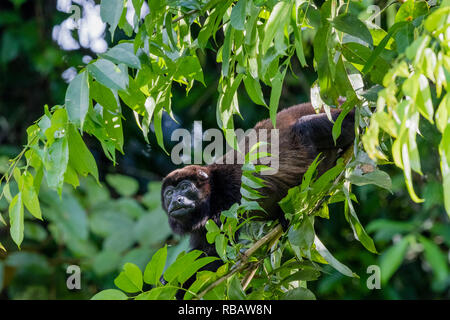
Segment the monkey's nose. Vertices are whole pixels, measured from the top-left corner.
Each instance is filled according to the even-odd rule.
[[[176,198],[176,202],[179,204],[183,204],[184,202],[183,197],[181,196],[179,196]]]

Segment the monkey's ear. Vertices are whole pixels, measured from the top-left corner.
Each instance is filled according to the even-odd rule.
[[[207,180],[209,177],[209,176],[206,172],[202,170],[198,170],[198,172],[197,173],[199,178],[203,180]]]

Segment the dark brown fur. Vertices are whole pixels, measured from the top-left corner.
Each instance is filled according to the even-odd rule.
[[[269,215],[262,218],[285,220],[278,203],[287,193],[289,189],[301,183],[303,175],[315,158],[320,153],[324,156],[319,168],[319,173],[323,172],[333,166],[339,154],[339,149],[343,149],[353,142],[354,136],[354,119],[353,112],[347,115],[342,125],[341,135],[335,146],[331,133],[333,123],[329,121],[324,113],[316,114],[310,103],[306,103],[290,107],[278,113],[276,125],[279,130],[279,168],[277,174],[261,176],[265,181],[266,187],[259,191],[266,197],[260,200],[260,204]],[[205,224],[209,218],[220,224],[220,213],[241,199],[240,189],[242,172],[240,164],[213,164],[206,166],[190,165],[172,172],[163,180],[162,193],[167,185],[177,185],[181,180],[188,179],[194,182],[201,193],[202,203],[189,222],[183,224],[169,216],[169,223],[174,232],[181,234],[189,233],[191,237],[191,248],[204,250],[209,255],[215,255],[214,246],[207,243],[205,237]],[[269,118],[256,124],[254,130],[274,128]],[[200,179],[198,171],[203,171],[208,175],[208,179]],[[332,110],[332,116],[334,120],[339,116],[339,110]],[[258,216],[262,212],[256,212]]]
[[[319,174],[333,166],[339,154],[340,149],[344,149],[354,141],[354,117],[353,113],[348,114],[342,124],[341,135],[335,145],[331,134],[333,123],[329,121],[325,114],[316,114],[310,103],[290,107],[278,113],[276,125],[279,130],[279,168],[277,174],[259,176],[265,180],[266,187],[258,190],[265,198],[260,199],[260,204],[267,214],[260,212],[250,213],[264,219],[278,219],[285,228],[286,222],[283,212],[277,203],[287,194],[288,189],[301,183],[303,175],[318,154],[322,153],[322,160],[319,166]],[[168,211],[165,206],[164,195],[165,188],[170,185],[176,187],[181,180],[189,180],[194,182],[198,190],[200,202],[190,214],[189,219],[180,222],[169,215],[169,223],[173,231],[179,234],[190,234],[190,241],[191,249],[202,250],[207,255],[216,256],[215,246],[207,243],[205,224],[210,218],[220,225],[220,215],[222,211],[229,209],[231,205],[241,200],[240,188],[241,184],[242,166],[238,164],[220,164],[216,163],[206,166],[191,165],[174,171],[167,175],[163,181],[161,196],[164,210]],[[256,130],[273,128],[271,121],[267,119],[260,122],[255,125]],[[221,261],[215,261],[201,269],[216,270],[219,266]],[[182,285],[187,289],[196,278],[192,277]],[[244,138],[243,144],[244,152],[248,151],[250,147]],[[335,121],[340,111],[334,110],[331,115]],[[184,292],[180,290],[176,295],[179,300],[183,297]],[[269,134],[267,142],[271,143]],[[233,151],[235,158],[237,153]]]

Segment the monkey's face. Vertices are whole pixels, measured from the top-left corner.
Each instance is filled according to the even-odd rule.
[[[163,193],[163,199],[168,215],[172,218],[182,221],[188,219],[198,206],[199,196],[199,191],[195,184],[191,180],[186,179],[181,181],[175,186],[170,185],[166,187]]]
[[[163,208],[167,213],[169,217],[169,224],[174,232],[180,234],[191,232],[200,226],[208,220],[209,208],[209,199],[211,188],[210,174],[208,169],[200,166],[192,165],[172,172],[164,179],[161,193],[161,197]]]

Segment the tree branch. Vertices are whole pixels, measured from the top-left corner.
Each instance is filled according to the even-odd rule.
[[[248,258],[254,254],[257,250],[265,244],[276,238],[281,236],[283,231],[281,225],[279,224],[267,234],[259,240],[250,248],[244,252],[238,262],[233,266],[229,272],[209,285],[206,289],[199,293],[196,297],[196,299],[200,299],[208,292],[216,287],[227,279],[229,278],[237,272],[244,270],[247,266]]]
[[[199,11],[198,9],[195,9],[191,10],[184,14],[178,17],[173,20],[172,19],[172,23],[175,23],[181,20],[187,16],[188,16],[195,13]]]

